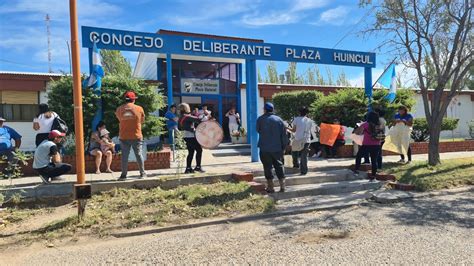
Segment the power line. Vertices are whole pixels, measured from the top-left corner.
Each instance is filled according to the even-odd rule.
[[[333,46],[333,49],[343,41],[358,25],[367,18],[370,12],[372,12],[375,7],[374,6],[366,12],[352,28],[350,28],[348,32]]]
[[[17,65],[25,66],[38,69],[43,69],[43,67],[30,65],[18,62],[8,60],[4,59],[1,59],[0,57],[0,61],[3,62],[4,62]]]

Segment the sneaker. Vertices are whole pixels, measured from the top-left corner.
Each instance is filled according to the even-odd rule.
[[[268,188],[268,187],[264,190],[268,193],[275,193],[275,190],[272,188]]]
[[[372,163],[366,161],[361,164],[367,165]]]
[[[147,174],[145,173],[143,173],[139,175],[139,179],[147,178]]]
[[[185,174],[194,173],[194,170],[190,168],[187,168],[184,173]]]
[[[122,175],[118,178],[118,181],[125,181],[127,177]]]
[[[300,172],[300,176],[303,176],[307,174],[307,173],[302,172],[301,174]]]
[[[301,168],[299,166],[295,165],[293,165],[293,168],[297,169]]]
[[[45,184],[49,184],[50,182],[49,181],[49,177],[44,177],[46,176],[39,175],[39,176],[43,182]]]
[[[51,177],[50,182],[55,181],[62,181],[66,180],[62,177],[58,176],[56,177]]]
[[[411,162],[412,161],[407,161],[406,164],[410,164]]]
[[[206,173],[205,172],[201,167],[196,167],[195,169],[194,167],[194,172]]]
[[[405,163],[405,160],[403,159],[401,159],[397,162],[400,163]]]
[[[316,155],[317,158],[321,157],[322,152],[320,150]]]

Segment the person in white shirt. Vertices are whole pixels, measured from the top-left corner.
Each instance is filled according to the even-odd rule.
[[[311,119],[307,117],[308,112],[308,108],[304,107],[300,107],[299,112],[300,116],[294,118],[292,124],[291,131],[294,132],[294,138],[292,144],[292,148],[293,168],[300,168],[301,175],[306,175],[308,171],[307,160],[309,150],[309,146],[311,141],[311,132],[314,127],[314,123]]]
[[[49,134],[52,129],[53,124],[56,117],[58,117],[58,114],[54,112],[49,110],[49,106],[44,103],[39,105],[39,114],[34,118],[33,123],[33,129],[38,132],[37,133],[35,143],[37,148],[44,140],[47,140]]]
[[[229,133],[232,137],[233,132],[237,131],[239,130],[240,118],[239,114],[236,111],[235,107],[232,107],[226,114],[226,116],[229,120],[229,126],[228,124],[229,129]]]
[[[202,105],[202,110],[199,110],[199,116],[198,116],[201,120],[203,122],[210,120],[212,117],[210,109],[209,111],[207,105]]]

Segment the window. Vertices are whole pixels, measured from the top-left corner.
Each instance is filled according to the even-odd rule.
[[[4,117],[7,121],[16,122],[32,122],[38,111],[38,105],[36,104],[0,104],[0,117]]]

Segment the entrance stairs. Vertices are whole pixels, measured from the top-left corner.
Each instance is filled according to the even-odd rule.
[[[212,150],[211,151],[213,156],[218,157],[243,156],[247,156],[251,155],[251,149],[250,144],[239,144],[225,143],[221,143],[218,147]]]
[[[297,204],[317,204],[317,202],[324,201],[330,199],[342,200],[347,199],[365,199],[370,197],[369,191],[376,190],[382,187],[385,182],[375,181],[368,181],[366,173],[361,171],[357,176],[353,174],[351,170],[347,169],[336,170],[309,172],[305,175],[293,174],[286,175],[286,191],[283,193],[278,192],[279,188],[278,179],[274,178],[275,188],[275,193],[268,194],[272,197],[279,203],[288,204],[288,202],[300,202]],[[264,176],[258,176],[252,181],[266,185],[266,181]]]

